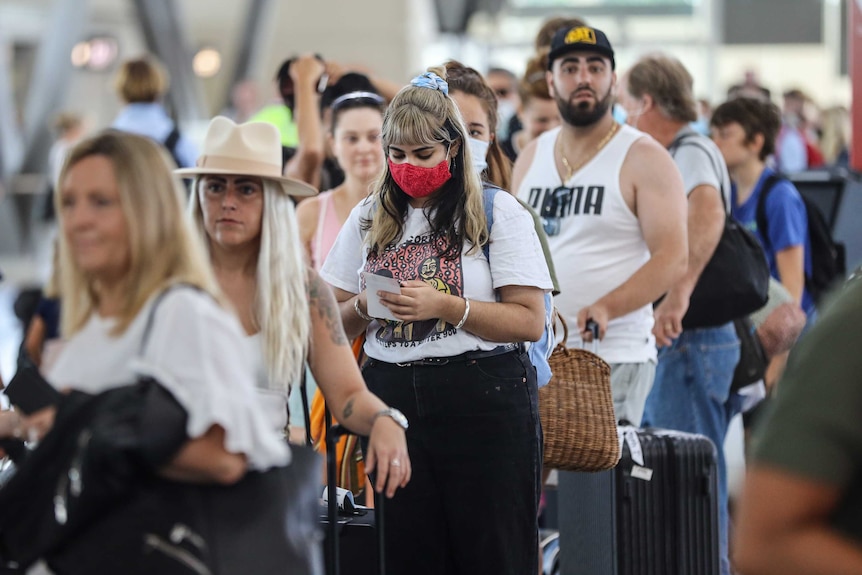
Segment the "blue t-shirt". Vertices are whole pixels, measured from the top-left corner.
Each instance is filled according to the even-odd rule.
[[[737,205],[737,194],[736,185],[732,185],[732,214],[737,221],[755,234],[764,247],[771,274],[774,278],[779,279],[775,254],[783,250],[802,245],[804,249],[804,271],[806,277],[811,277],[812,272],[811,251],[808,229],[808,221],[805,205],[799,192],[792,183],[784,178],[775,183],[766,200],[765,210],[769,239],[768,245],[757,225],[757,208],[763,185],[767,177],[775,172],[767,167],[762,173],[750,197],[742,205]],[[807,289],[803,291],[802,308],[809,315],[814,308],[814,301]]]
[[[148,137],[163,144],[174,129],[174,123],[161,104],[154,102],[152,103],[130,103],[122,108],[112,124],[112,128]],[[198,155],[196,147],[182,132],[175,146],[174,152],[180,168],[195,166]]]

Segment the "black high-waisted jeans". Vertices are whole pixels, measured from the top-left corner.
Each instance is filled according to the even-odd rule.
[[[400,409],[408,418],[407,440],[413,473],[410,483],[385,504],[385,534],[387,570],[393,574],[430,575],[536,575],[538,568],[537,506],[540,493],[542,437],[538,411],[536,373],[526,353],[515,351],[501,355],[437,365],[396,365],[369,359],[362,370],[369,389],[389,405]]]

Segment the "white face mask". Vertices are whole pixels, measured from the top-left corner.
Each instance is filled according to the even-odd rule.
[[[490,143],[488,142],[469,137],[468,142],[472,157],[472,161],[474,169],[477,173],[481,174],[488,166],[486,158]]]
[[[625,124],[627,119],[628,114],[623,106],[619,103],[615,103],[613,109],[613,116],[616,121],[620,124]]]
[[[515,103],[509,100],[498,100],[497,113],[498,111],[498,130],[497,128],[498,137],[505,139],[508,135],[509,124],[511,119],[517,112],[517,107]]]

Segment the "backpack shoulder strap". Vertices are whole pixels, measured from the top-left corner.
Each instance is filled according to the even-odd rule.
[[[498,187],[492,184],[483,181],[483,203],[487,224],[487,228],[489,236],[489,242],[494,218],[493,212],[494,204],[494,199],[497,193],[502,190]],[[486,258],[490,263],[489,248],[489,243],[486,243],[482,248]]]
[[[722,174],[721,165],[717,162],[715,157],[701,140],[697,136],[700,134],[684,134],[675,139],[668,148],[668,152],[674,157],[678,149],[686,145],[696,147],[702,150],[707,156],[720,181],[718,190],[722,199],[722,203],[726,210],[728,205],[726,198],[727,191],[725,189]]]
[[[766,249],[771,251],[771,243],[768,233],[768,220],[766,214],[766,201],[769,194],[777,183],[785,178],[777,173],[773,173],[768,176],[763,183],[762,187],[756,208],[755,219],[758,231],[763,239]]]

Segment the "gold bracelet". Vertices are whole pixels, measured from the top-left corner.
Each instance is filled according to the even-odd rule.
[[[354,301],[354,309],[357,315],[362,319],[369,322],[374,321],[375,318],[368,315],[361,310],[359,306],[359,299],[358,295]]]

